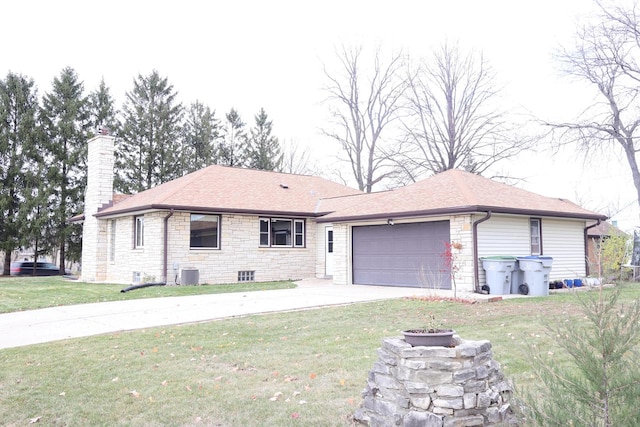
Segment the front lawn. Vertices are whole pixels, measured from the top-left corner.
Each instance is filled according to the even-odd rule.
[[[360,403],[368,372],[377,358],[376,351],[383,337],[399,335],[399,330],[419,326],[423,313],[432,313],[445,324],[451,326],[465,339],[487,339],[492,342],[495,359],[502,364],[504,372],[520,386],[526,386],[531,380],[527,343],[534,343],[544,349],[553,363],[563,364],[564,360],[545,333],[547,324],[565,324],[569,327],[581,321],[575,296],[569,293],[541,298],[523,298],[480,304],[407,300],[394,300],[295,312],[260,315],[199,324],[150,329],[10,349],[0,350],[0,411],[5,426],[22,426],[34,421],[44,425],[87,426],[352,426],[351,415]],[[625,287],[621,301],[637,299],[640,294],[634,285]]]
[[[57,306],[110,301],[173,296],[180,296],[261,290],[294,288],[296,284],[289,282],[239,283],[220,285],[178,286],[153,287],[143,288],[123,293],[120,291],[128,286],[123,285],[86,283],[59,277],[14,277],[0,276],[0,313],[19,311]]]

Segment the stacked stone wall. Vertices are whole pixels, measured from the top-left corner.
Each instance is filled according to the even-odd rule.
[[[510,407],[511,385],[500,370],[500,366],[492,357],[490,341],[466,341],[454,336],[454,347],[413,347],[400,338],[385,338],[378,352],[378,358],[368,376],[367,386],[363,392],[363,403],[353,416],[356,421],[368,426],[440,427],[495,426],[518,425]]]

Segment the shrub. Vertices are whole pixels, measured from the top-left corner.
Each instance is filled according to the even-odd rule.
[[[552,338],[565,354],[552,357],[543,356],[543,350],[531,345],[532,365],[537,383],[525,390],[522,406],[524,416],[531,425],[544,426],[635,426],[640,418],[640,369],[637,352],[640,333],[640,305],[637,300],[630,304],[618,304],[619,290],[601,290],[578,297],[583,315],[580,322],[560,322],[550,329]],[[568,363],[555,364],[554,359],[567,356]]]

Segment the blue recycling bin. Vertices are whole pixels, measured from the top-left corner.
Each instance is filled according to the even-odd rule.
[[[503,295],[511,293],[512,272],[516,269],[517,262],[515,256],[491,256],[479,258],[481,259],[486,275],[486,284],[489,288],[489,294],[496,295]]]
[[[527,256],[525,257],[517,257],[519,269],[523,272],[523,284],[528,287],[528,294],[534,296],[549,296],[549,274],[552,268],[553,258],[544,256]]]

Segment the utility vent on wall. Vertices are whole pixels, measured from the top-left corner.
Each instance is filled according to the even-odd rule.
[[[141,272],[133,272],[132,279],[132,283],[135,284],[140,284],[141,282],[142,276]]]
[[[181,278],[180,285],[198,285],[199,281],[199,270],[195,268],[183,268],[181,271]]]

